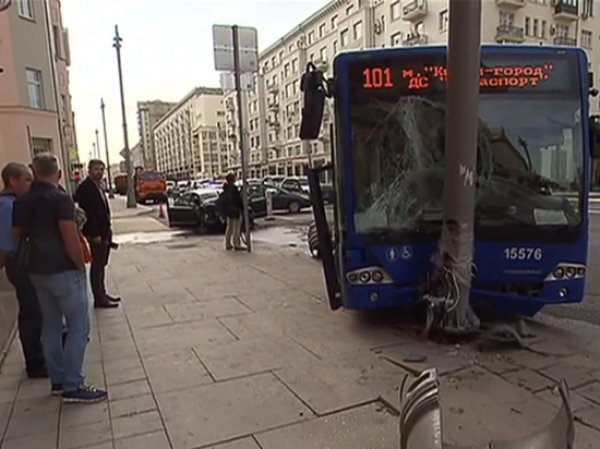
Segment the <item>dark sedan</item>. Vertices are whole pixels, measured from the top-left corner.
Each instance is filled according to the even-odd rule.
[[[216,210],[216,202],[221,190],[213,189],[203,189],[201,190],[193,190],[169,199],[168,208],[169,227],[189,227],[198,228],[210,232],[221,233],[225,232],[226,224],[225,219],[218,214]],[[254,226],[254,213],[250,207],[249,213],[251,230]]]
[[[272,193],[272,206],[274,211],[287,211],[291,213],[297,213],[312,206],[311,201],[308,195],[300,192],[291,192],[282,188],[266,184],[248,184],[250,206],[254,212],[255,217],[263,217],[267,215],[266,193],[269,189]]]

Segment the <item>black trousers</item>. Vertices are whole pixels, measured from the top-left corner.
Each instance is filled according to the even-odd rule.
[[[7,278],[15,289],[17,299],[19,307],[18,318],[18,323],[19,335],[25,360],[26,368],[27,372],[29,373],[45,365],[41,340],[42,318],[39,302],[34,288],[28,276],[17,272],[14,268],[14,264],[13,260],[9,258],[7,262],[6,269]]]
[[[92,261],[90,269],[90,283],[95,303],[104,302],[106,298],[105,274],[110,252],[110,241],[103,239],[99,244],[90,240],[90,246],[92,254]]]

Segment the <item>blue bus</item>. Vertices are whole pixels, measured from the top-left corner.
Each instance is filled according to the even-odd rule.
[[[331,126],[332,165],[308,170],[319,244],[330,307],[360,310],[418,305],[434,269],[433,258],[443,222],[445,90],[447,78],[445,45],[346,52],[335,57],[333,78],[328,79],[310,63],[301,83],[304,96],[301,139],[314,139],[321,131],[323,108],[328,96],[334,98],[335,128]],[[585,52],[576,47],[482,46],[481,57],[477,172],[472,174],[477,187],[475,217],[474,263],[471,302],[476,310],[482,308],[509,315],[531,316],[548,304],[578,303],[584,299],[588,243],[588,198],[590,189],[593,148],[597,143],[590,111],[592,96],[596,95]],[[333,170],[337,197],[332,225],[328,225],[319,188],[319,179],[323,170]]]

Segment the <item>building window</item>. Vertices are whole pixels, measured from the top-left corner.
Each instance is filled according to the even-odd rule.
[[[527,36],[531,36],[531,19],[528,17],[526,17],[525,20],[525,35]]]
[[[591,49],[592,47],[592,31],[582,30],[581,33],[581,46],[584,48]]]
[[[325,24],[321,24],[319,27],[319,37],[324,37],[324,36],[326,32],[326,26]]]
[[[512,27],[514,24],[515,19],[515,15],[516,14],[503,11],[499,11],[499,25],[505,27]]]
[[[346,30],[342,30],[340,34],[341,44],[342,47],[346,47],[348,45],[349,39],[349,33],[348,29],[344,29]]]
[[[34,18],[33,0],[18,0],[17,4],[18,10],[18,14],[22,17],[33,20]]]
[[[26,78],[27,82],[29,99],[29,103],[30,107],[38,109],[43,109],[44,107],[43,97],[42,78],[42,73],[38,70],[30,69],[26,69]]]
[[[310,31],[308,34],[308,44],[312,44],[314,41],[314,31]]]
[[[334,29],[337,27],[338,21],[338,17],[339,16],[335,15],[331,18],[331,28]]]
[[[583,0],[582,7],[582,14],[584,18],[593,17],[593,10],[594,0]]]
[[[400,19],[401,15],[401,5],[400,1],[395,1],[395,2],[391,4],[390,8],[391,12],[391,17],[392,21]]]
[[[338,42],[336,39],[333,43],[333,52],[334,58],[337,54],[339,49],[338,46]]]
[[[402,32],[398,32],[391,36],[391,43],[392,47],[402,46],[403,33]]]
[[[354,5],[351,5],[346,8],[346,14],[347,16],[351,15],[354,9]]]
[[[327,59],[327,47],[322,47],[320,51],[320,60],[322,61],[326,61]]]
[[[363,36],[363,32],[362,21],[359,21],[353,25],[353,36],[354,40],[357,40],[362,38]]]
[[[547,30],[547,22],[544,20],[542,20],[541,25],[541,36],[542,38],[546,38]]]
[[[292,71],[293,73],[297,73],[298,71],[298,59],[294,59],[293,61],[292,59]]]
[[[439,27],[440,31],[447,31],[448,28],[449,14],[447,9],[442,11],[439,14]]]
[[[561,24],[557,24],[556,27],[556,36],[559,37],[568,37],[569,33],[569,26],[567,25]]]
[[[539,36],[539,21],[538,19],[534,19],[533,22],[533,31],[532,29],[533,36]]]

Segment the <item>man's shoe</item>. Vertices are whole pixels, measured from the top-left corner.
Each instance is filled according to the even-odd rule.
[[[112,302],[108,300],[103,300],[105,301],[95,301],[94,304],[94,308],[115,308],[119,306],[119,304],[115,302]]]
[[[77,389],[73,391],[63,391],[62,396],[63,402],[68,403],[94,403],[103,401],[107,399],[109,394],[104,390],[94,388],[96,387],[86,385]]]
[[[105,294],[106,299],[112,302],[119,302],[123,299],[120,297],[114,297],[107,294],[106,296]]]
[[[51,387],[51,395],[54,396],[61,396],[63,393],[63,389],[61,384],[52,384]]]
[[[30,379],[44,379],[49,377],[49,375],[45,366],[42,366],[27,370],[27,377]]]

